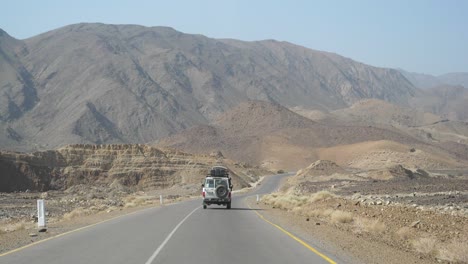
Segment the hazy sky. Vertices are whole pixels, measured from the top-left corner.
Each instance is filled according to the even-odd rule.
[[[1,5],[0,27],[14,37],[24,39],[66,25],[82,22],[98,22],[116,24],[135,24],[147,26],[169,26],[183,32],[201,34],[215,38],[232,38],[251,41],[252,40],[273,39],[295,43],[309,48],[334,52],[361,62],[376,66],[400,68],[410,71],[437,75],[450,72],[468,72],[468,0],[442,0],[438,1],[422,0],[383,1],[377,0],[308,1],[280,0],[238,0],[224,1],[220,0],[162,1],[77,0],[73,1],[53,0],[5,0]]]

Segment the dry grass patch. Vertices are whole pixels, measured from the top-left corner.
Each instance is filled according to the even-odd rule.
[[[442,260],[445,260],[451,262],[457,262],[468,263],[468,239],[462,240],[456,239],[458,240],[454,240],[448,244],[441,247],[438,252],[438,258]]]
[[[299,207],[306,205],[308,201],[308,197],[306,196],[299,196],[291,194],[270,194],[262,197],[262,201],[280,209],[291,209]],[[297,208],[296,211],[298,210]]]
[[[261,200],[266,203],[278,208],[282,209],[295,209],[296,212],[301,210],[294,208],[298,207],[302,207],[311,203],[328,199],[336,197],[336,195],[330,192],[326,191],[321,191],[308,196],[302,196],[293,194],[281,193],[276,193],[264,195]]]
[[[413,243],[412,243],[415,250],[420,253],[427,254],[436,254],[437,252],[436,248],[437,242],[437,241],[435,238],[431,237],[423,237],[413,241]]]
[[[352,223],[354,218],[352,213],[348,212],[340,211],[341,210],[336,210],[331,213],[330,216],[331,221],[335,223]]]
[[[7,232],[12,232],[20,230],[24,230],[27,229],[28,225],[25,221],[21,221],[15,223],[7,224],[3,227],[0,230],[0,234],[9,233]]]
[[[308,216],[309,217],[316,217],[321,218],[319,217],[325,218],[330,217],[334,210],[330,209],[323,210],[315,209],[310,209],[306,211],[305,211],[304,215]]]
[[[376,234],[382,233],[385,231],[386,227],[384,223],[377,219],[370,219],[359,217],[354,221],[356,230],[356,232],[360,233],[364,232],[371,233],[378,233]]]
[[[66,220],[71,220],[76,218],[85,216],[90,214],[91,211],[89,209],[85,209],[81,207],[77,208],[76,208],[70,212],[63,215],[63,219]]]
[[[328,218],[331,222],[336,223],[349,223],[353,222],[354,217],[352,213],[339,210],[327,209],[317,209],[313,204],[314,202],[321,201],[337,197],[333,193],[326,191],[321,191],[308,196],[302,196],[290,194],[275,193],[263,196],[262,200],[264,203],[272,205],[274,207],[281,209],[289,210],[293,213],[309,217],[324,218]]]
[[[312,194],[309,200],[311,202],[315,202],[325,200],[336,197],[336,195],[328,191],[319,191],[319,192]]]
[[[151,196],[138,196],[130,195],[132,196],[128,196],[123,199],[124,204],[124,208],[130,208],[142,206],[146,205],[151,204],[155,201],[156,198]]]
[[[395,233],[399,238],[403,240],[407,240],[410,239],[411,235],[411,230],[410,228],[405,226],[396,231]]]

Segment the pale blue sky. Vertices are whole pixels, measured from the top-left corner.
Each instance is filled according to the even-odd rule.
[[[167,1],[79,0],[74,1],[58,0],[1,0],[0,27],[14,37],[24,39],[66,25],[82,22],[98,22],[114,24],[135,24],[147,26],[169,26],[183,32],[200,34],[215,38],[232,38],[251,41],[252,40],[273,39],[295,43],[309,48],[333,52],[370,65],[395,68],[402,68],[409,71],[438,75],[450,72],[468,72],[468,0],[397,0],[386,1],[374,0],[323,1],[275,0],[237,0],[227,1],[217,0]]]

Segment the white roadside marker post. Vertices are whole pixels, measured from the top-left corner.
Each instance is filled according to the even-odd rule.
[[[257,194],[256,198],[258,198],[256,200],[258,204],[259,201],[259,195]]]
[[[163,197],[164,196],[160,195],[160,204],[163,205]]]
[[[45,204],[44,200],[37,200],[38,221],[38,228],[39,232],[44,232],[46,231],[46,227],[45,208]]]

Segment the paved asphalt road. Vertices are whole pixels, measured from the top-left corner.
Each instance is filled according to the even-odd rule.
[[[160,263],[223,263],[269,263],[332,263],[333,256],[320,256],[313,252],[315,248],[309,248],[260,217],[256,212],[263,213],[246,206],[245,198],[252,195],[268,193],[276,190],[279,182],[285,175],[277,175],[266,178],[263,184],[253,192],[245,195],[234,195],[231,211],[224,207],[213,205],[204,211],[201,200],[184,202],[172,205],[148,209],[49,240],[0,257],[0,263],[29,264],[96,263],[135,263],[139,264]]]

